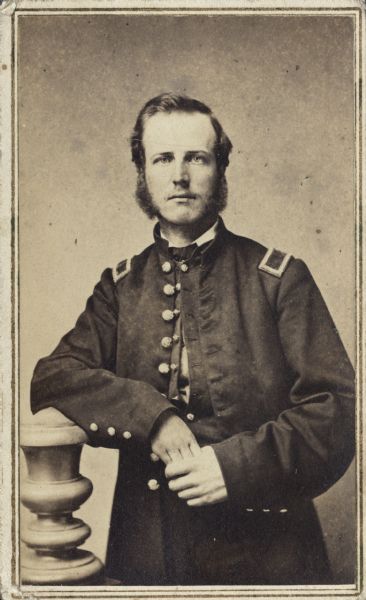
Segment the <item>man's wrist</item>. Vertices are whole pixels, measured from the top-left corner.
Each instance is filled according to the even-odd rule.
[[[150,432],[150,442],[151,442],[159,430],[162,425],[172,416],[178,416],[176,408],[174,406],[170,407],[169,407],[159,414],[159,415],[155,421]]]

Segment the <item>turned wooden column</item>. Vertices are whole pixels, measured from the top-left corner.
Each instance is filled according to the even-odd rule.
[[[93,487],[91,481],[79,473],[80,456],[83,444],[87,441],[86,433],[53,407],[39,412],[29,421],[21,426],[21,446],[26,458],[28,476],[21,484],[21,502],[35,515],[27,526],[23,528],[21,539],[26,545],[21,564],[22,583],[26,584],[73,585],[77,584],[84,585],[102,583],[103,567],[102,562],[90,552],[78,548],[89,536],[92,530],[81,520],[73,517],[72,513],[80,507],[91,495]]]

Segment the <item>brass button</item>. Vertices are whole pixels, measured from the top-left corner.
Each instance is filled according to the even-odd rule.
[[[246,508],[245,510],[248,512],[254,512],[254,509],[252,508]]]
[[[189,421],[193,421],[195,417],[193,413],[187,413],[187,415],[186,416]]]
[[[158,367],[159,372],[162,374],[168,374],[170,370],[170,368],[169,364],[165,363],[160,363]]]
[[[174,363],[172,363],[170,364],[170,368],[172,371],[176,371],[177,369],[177,365]]]
[[[174,314],[172,310],[167,309],[162,312],[162,317],[164,321],[170,321],[174,319]]]
[[[150,479],[147,483],[149,489],[152,491],[158,490],[160,486],[157,480],[155,479]]]
[[[176,317],[180,315],[180,310],[178,309],[174,309],[173,312],[174,316],[176,316]]]
[[[110,436],[114,436],[116,433],[116,431],[114,427],[108,427],[107,432]]]
[[[91,431],[95,432],[98,431],[99,428],[97,424],[93,422],[94,423],[91,423],[89,427]]]
[[[175,289],[178,291],[182,290],[181,289],[181,283],[179,282],[175,285]]]
[[[174,295],[175,291],[175,287],[173,285],[169,284],[165,284],[163,288],[163,291],[165,295],[170,296]]]
[[[161,341],[161,346],[164,348],[170,348],[173,342],[173,339],[171,337],[165,336],[167,337],[163,337]]]
[[[132,435],[131,432],[128,431],[124,431],[122,435],[124,439],[127,439],[125,440],[131,439]]]
[[[179,335],[175,334],[174,334],[172,338],[174,342],[178,342],[179,340]]]
[[[284,508],[283,508],[278,511],[281,513],[287,513],[288,511],[288,509]]]
[[[189,269],[188,265],[186,263],[182,263],[180,266],[180,270],[183,272],[187,272]]]
[[[161,268],[164,273],[170,273],[172,269],[172,268],[171,264],[167,261],[163,263]]]
[[[264,509],[263,507],[262,512],[269,513],[270,511],[270,509]]]

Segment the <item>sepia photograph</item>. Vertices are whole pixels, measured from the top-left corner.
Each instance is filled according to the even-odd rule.
[[[362,597],[362,467],[361,463],[363,330],[361,293],[362,253],[360,93],[363,9],[358,2],[233,3],[123,2],[21,0],[0,5],[2,31],[11,26],[11,65],[6,63],[3,40],[0,75],[11,90],[12,118],[0,121],[3,134],[11,127],[13,158],[9,172],[12,218],[12,365],[12,400],[3,394],[12,440],[10,452],[12,484],[12,584],[24,598],[83,597],[256,597],[276,595]]]

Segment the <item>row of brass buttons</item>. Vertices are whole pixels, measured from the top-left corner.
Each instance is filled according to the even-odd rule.
[[[180,312],[179,309],[169,310],[171,309],[165,309],[161,315],[164,321],[168,322],[179,316]],[[181,291],[181,284],[178,282],[175,286],[171,284],[165,284],[163,288],[164,295],[173,296],[176,291]],[[179,342],[179,335],[175,334],[172,337],[164,336],[161,341],[162,347],[167,349],[171,347],[174,342]],[[164,374],[168,374],[170,370],[174,371],[178,368],[176,364],[161,363],[158,367],[160,373]],[[159,482],[155,479],[150,479],[147,483],[148,488],[152,491],[157,491],[160,487]],[[162,264],[162,271],[169,274],[172,270],[172,266],[170,262],[167,261]],[[190,269],[186,263],[182,263],[179,267],[182,272],[186,272]],[[194,420],[194,415],[191,413],[187,413],[187,420]]]
[[[158,369],[161,374],[166,375],[171,371],[176,371],[179,367],[174,363],[170,363],[164,362],[159,364]],[[180,310],[176,308],[172,310],[168,309],[164,310],[161,315],[164,321],[169,322],[180,315]],[[181,289],[181,285],[179,282],[175,285],[168,283],[164,285],[163,290],[164,294],[168,296],[173,296],[177,290],[178,293]],[[172,337],[164,336],[161,341],[161,346],[166,349],[170,348],[173,344],[173,342],[179,342],[179,335],[175,334]],[[168,273],[172,270],[171,264],[167,261],[163,263],[162,268],[163,272]]]
[[[99,430],[99,426],[95,423],[94,422],[89,425],[89,429],[94,432],[96,432]],[[107,432],[110,436],[114,436],[116,433],[116,429],[111,426],[107,428]],[[131,438],[132,436],[131,432],[127,431],[122,432],[122,437],[127,440]]]

